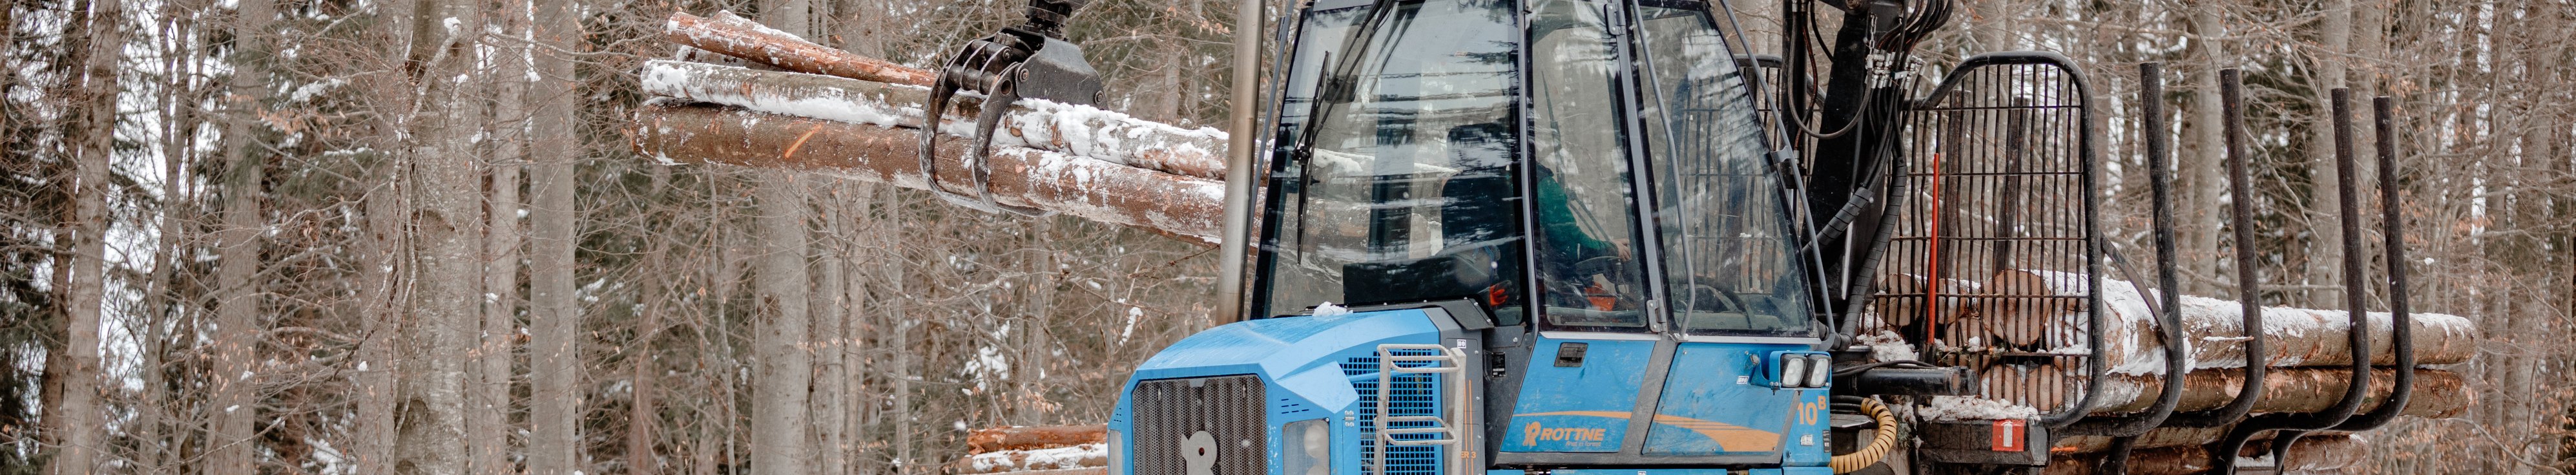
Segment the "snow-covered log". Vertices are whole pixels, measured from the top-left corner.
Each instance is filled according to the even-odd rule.
[[[2349,385],[2351,370],[2347,368],[2299,367],[2270,369],[2265,373],[2263,397],[2256,402],[2253,411],[2260,413],[2292,413],[2321,411],[2334,405]],[[2475,396],[2459,373],[2418,367],[2415,371],[2410,402],[2400,414],[2432,418],[2457,417],[2473,404]],[[2201,369],[2187,374],[2177,410],[2187,412],[2215,409],[2231,401],[2243,386],[2243,369]],[[2093,413],[2104,414],[2136,412],[2150,407],[2162,389],[2162,378],[2156,375],[2114,376],[2095,388],[2103,395]],[[2373,370],[2370,399],[2361,410],[2372,410],[2389,395],[2396,371],[2392,367]]]
[[[674,43],[766,64],[787,70],[873,81],[928,86],[934,77],[929,72],[812,43],[792,34],[770,28],[724,11],[708,18],[675,12],[665,22],[665,38]]]
[[[2283,474],[2339,474],[2361,469],[2364,474],[2372,450],[2366,440],[2350,435],[2321,435],[2302,438],[2290,447],[2288,460],[2292,465],[2279,472]],[[2131,454],[2128,465],[2130,475],[2194,475],[2207,473],[2209,458],[2207,447],[2195,444],[2185,444],[2149,450],[2139,450]],[[2059,458],[2041,473],[2047,475],[2090,475],[2099,473],[2100,456],[2074,456]],[[2268,443],[2250,444],[2238,459],[2240,467],[2271,466]]]
[[[1986,281],[1978,306],[1980,317],[1999,341],[2026,344],[2041,341],[2034,329],[2046,328],[2063,334],[2048,337],[2049,341],[2081,346],[2084,338],[2072,331],[2085,317],[2081,298],[2089,286],[2079,274],[2039,270],[2007,270]],[[2266,306],[2263,314],[2269,367],[2350,365],[2347,312],[2343,311]],[[2103,307],[2111,313],[2104,320],[2105,363],[2111,373],[2125,375],[2163,374],[2165,367],[2161,343],[2145,292],[2125,280],[2104,279]],[[2242,318],[2238,302],[2195,296],[2182,296],[2181,316],[2195,368],[2235,368],[2244,366]],[[2458,315],[2411,312],[2415,357],[2420,365],[2465,363],[2473,354],[2478,337],[2475,323]],[[2386,312],[2369,312],[2373,365],[2394,365],[2391,315]],[[2085,351],[2079,346],[2051,349],[2055,353],[2073,353]]]
[[[756,111],[882,126],[922,127],[927,87],[792,72],[764,71],[738,67],[680,61],[650,60],[639,72],[642,89],[649,94],[738,107]],[[1193,177],[1223,179],[1227,133],[1209,128],[1186,129],[1087,106],[1024,98],[1013,105],[996,129],[992,142],[997,146],[1021,146],[1070,154]],[[953,100],[959,107],[942,121],[941,132],[957,137],[972,136],[974,116],[980,110],[981,98],[960,95]]]
[[[919,165],[915,130],[749,111],[731,107],[650,103],[638,110],[632,132],[636,152],[668,163],[708,163],[812,171],[918,189],[930,189]],[[1021,147],[997,147],[989,158],[989,195],[1000,204],[1053,211],[1106,223],[1136,227],[1211,246],[1219,237],[1224,184],[1220,181],[1165,173],[1083,157]],[[972,172],[962,158],[966,153],[965,141],[944,141],[936,152],[940,189],[972,196]]]
[[[1104,443],[1106,439],[1105,425],[1101,424],[1085,425],[1049,426],[1006,426],[977,430],[971,433],[968,438],[970,453],[979,454],[998,451],[1040,449]]]
[[[1104,444],[1093,443],[1065,447],[1019,450],[1005,450],[975,454],[951,464],[951,473],[964,474],[1020,473],[1035,471],[1071,470],[1107,466],[1107,452]]]

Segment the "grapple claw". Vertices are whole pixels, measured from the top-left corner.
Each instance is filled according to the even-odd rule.
[[[1030,93],[1024,96],[1072,104],[1094,104],[1101,86],[1095,71],[1086,62],[1079,47],[1060,40],[1062,22],[1086,2],[1073,0],[1032,0],[1026,11],[1028,22],[967,43],[936,72],[926,107],[920,149],[920,165],[928,189],[949,202],[986,211],[1005,210],[1027,215],[1044,215],[1040,210],[995,204],[989,193],[990,168],[985,159],[1002,115],[1021,97],[1024,84]],[[964,160],[970,169],[975,197],[969,198],[950,191],[939,183],[936,158],[937,135],[950,102],[959,90],[972,90],[986,95],[972,133],[973,147]]]

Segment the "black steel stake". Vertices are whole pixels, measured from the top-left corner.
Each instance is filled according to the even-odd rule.
[[[2393,136],[2393,99],[2381,95],[2374,100],[2375,123],[2380,189],[2383,201],[2383,237],[2386,247],[2392,319],[2392,349],[2395,368],[2392,392],[2386,400],[2369,412],[2346,421],[2334,429],[2349,431],[2361,431],[2375,429],[2394,419],[2409,403],[2415,363],[2411,320],[2407,298],[2407,276],[2402,229],[2402,211]]]
[[[2357,166],[2351,153],[2351,120],[2349,108],[2349,90],[2337,88],[2331,94],[2335,151],[2339,173],[2338,186],[2345,258],[2344,266],[2350,327],[2348,334],[2352,362],[2348,388],[2336,404],[2321,412],[2308,414],[2270,414],[2254,418],[2232,430],[2213,455],[2213,472],[2233,474],[2234,456],[2252,436],[2264,431],[2281,430],[2272,442],[2271,449],[2275,466],[2286,466],[2283,459],[2289,448],[2308,431],[2335,427],[2350,419],[2367,399],[2370,375],[2370,344],[2360,252],[2358,193],[2354,177]]]
[[[2245,362],[2243,383],[2234,399],[2222,407],[2208,411],[2180,414],[2169,420],[2167,425],[2177,427],[2213,427],[2237,423],[2244,419],[2263,396],[2266,387],[2263,383],[2269,360],[2265,341],[2254,237],[2253,197],[2249,163],[2243,149],[2246,139],[2243,116],[2241,71],[2231,68],[2220,71],[2226,147],[2236,259],[2238,292],[2242,312]],[[2221,454],[2212,451],[2211,456],[2233,458],[2235,453]]]

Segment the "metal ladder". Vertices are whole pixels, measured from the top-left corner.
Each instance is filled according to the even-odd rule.
[[[1449,473],[1463,475],[1475,473],[1466,461],[1468,448],[1462,442],[1468,435],[1464,426],[1453,424],[1451,420],[1469,420],[1472,402],[1465,370],[1467,359],[1463,349],[1455,349],[1434,344],[1380,344],[1376,350],[1378,361],[1378,381],[1373,426],[1377,443],[1372,450],[1373,474],[1385,475],[1389,446],[1447,446],[1451,449],[1444,466]],[[1399,374],[1441,374],[1445,380],[1439,397],[1443,397],[1446,415],[1396,416],[1390,414],[1394,378]],[[1395,435],[1433,434],[1439,437],[1411,440],[1396,440]],[[1399,423],[1428,423],[1425,427],[1394,428],[1390,424]],[[1399,351],[1432,351],[1432,355],[1397,355]],[[1433,363],[1427,366],[1405,367],[1401,363]]]

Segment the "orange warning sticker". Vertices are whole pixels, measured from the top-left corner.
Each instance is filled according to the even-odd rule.
[[[2001,452],[2020,452],[2025,450],[2024,443],[2024,421],[2017,419],[1994,420],[1991,425],[1992,431],[1992,451]]]

